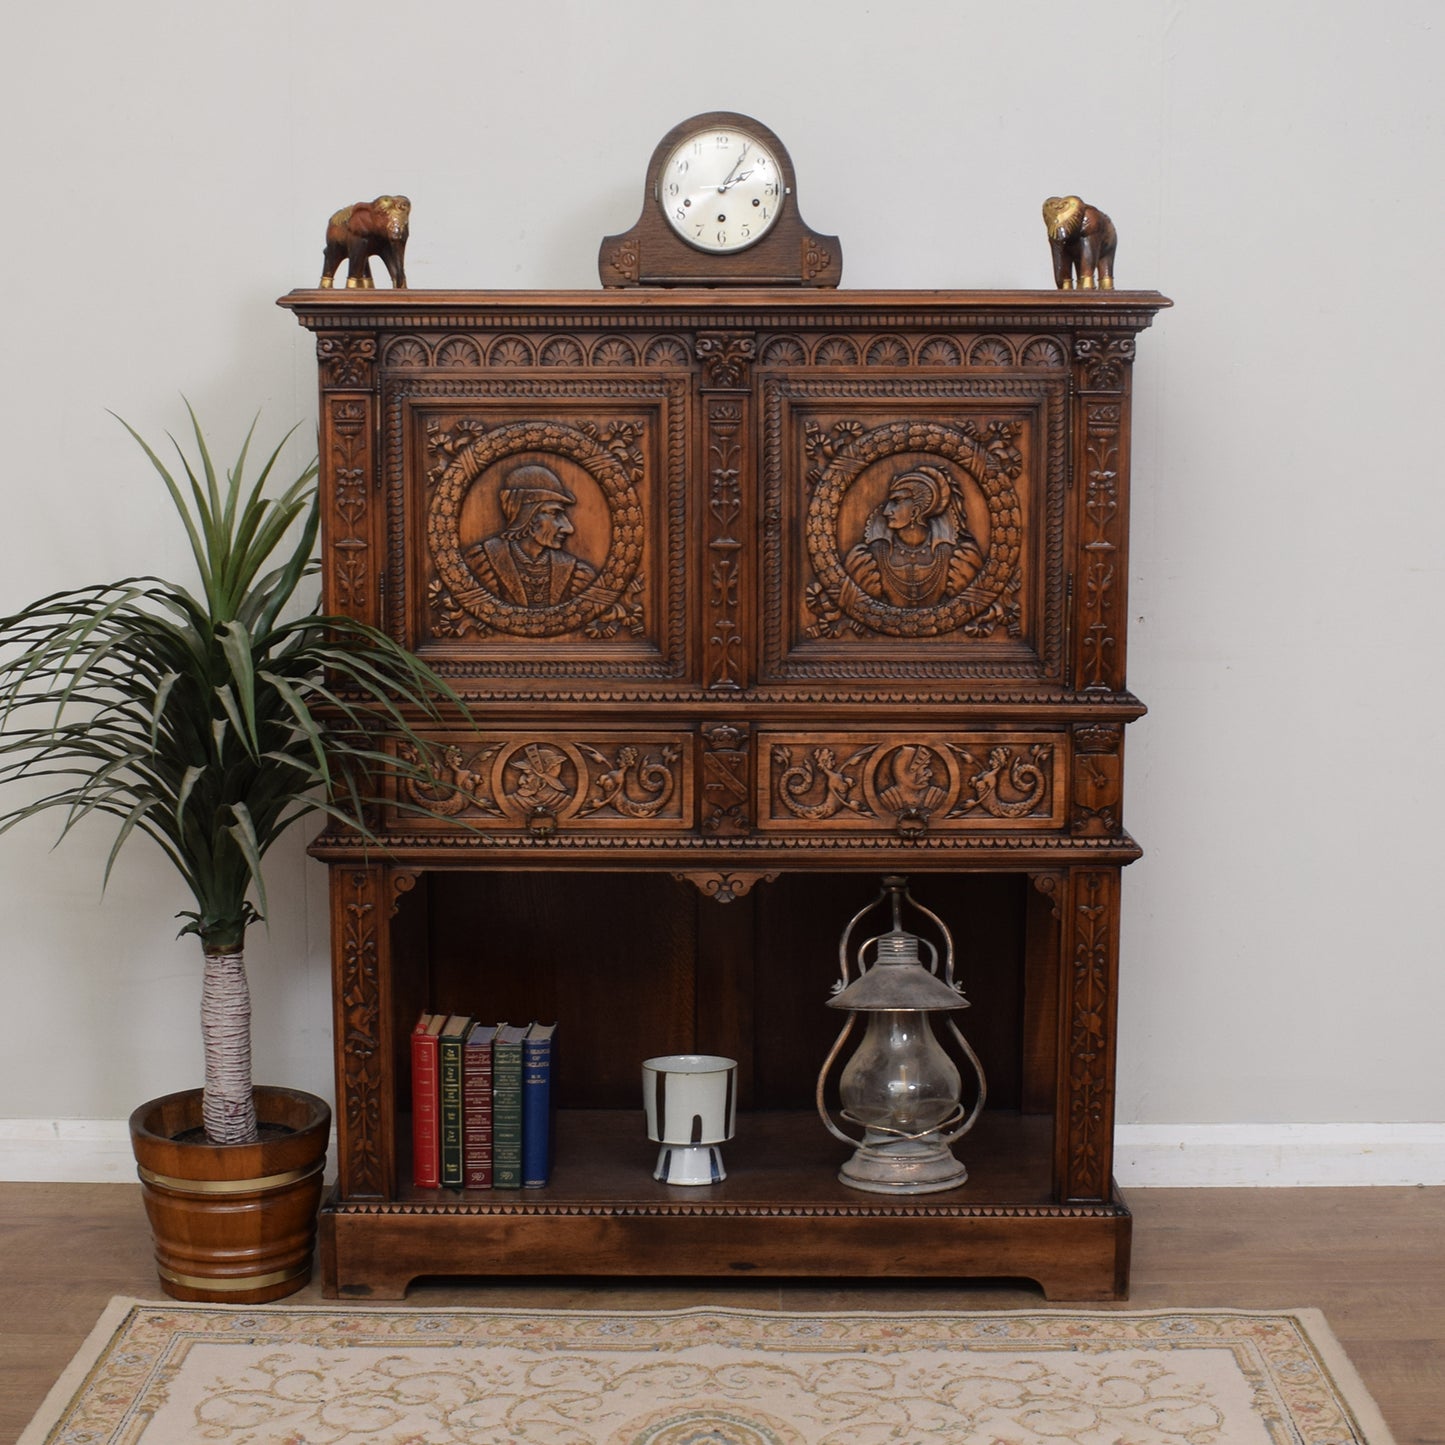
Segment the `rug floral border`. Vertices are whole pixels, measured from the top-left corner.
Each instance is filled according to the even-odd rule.
[[[1388,1432],[1323,1319],[1316,1311],[1175,1311],[839,1312],[815,1313],[700,1307],[671,1311],[382,1308],[362,1306],[201,1306],[116,1299],[19,1445],[119,1445],[139,1438],[193,1344],[233,1341],[269,1346],[295,1341],[323,1349],[394,1344],[441,1350],[489,1345],[554,1352],[560,1349],[650,1352],[702,1344],[767,1352],[864,1353],[874,1357],[912,1349],[1109,1351],[1125,1345],[1152,1350],[1207,1347],[1230,1349],[1253,1393],[1255,1412],[1273,1440],[1319,1445],[1391,1445]]]

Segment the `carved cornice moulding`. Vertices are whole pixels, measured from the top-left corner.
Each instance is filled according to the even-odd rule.
[[[873,331],[925,326],[934,331],[943,328],[1137,331],[1149,327],[1155,314],[1173,303],[1156,291],[1063,294],[1056,291],[951,292],[933,291],[836,291],[821,295],[816,289],[726,290],[660,287],[656,290],[547,292],[375,290],[367,291],[295,290],[277,301],[308,328],[434,330],[514,323],[560,330],[655,324],[664,316],[668,325],[684,329],[711,329],[724,314],[730,329],[766,328],[786,319],[788,325],[817,329],[866,328]]]

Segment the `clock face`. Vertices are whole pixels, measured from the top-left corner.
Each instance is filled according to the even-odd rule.
[[[699,130],[682,140],[668,156],[659,179],[658,202],[672,229],[692,246],[713,254],[743,250],[759,241],[778,219],[786,193],[781,167],[770,149],[744,130],[727,127]]]

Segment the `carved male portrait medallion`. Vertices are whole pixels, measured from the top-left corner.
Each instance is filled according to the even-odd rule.
[[[807,513],[805,541],[815,580],[805,598],[813,619],[809,636],[883,635],[903,637],[933,636],[962,630],[968,636],[985,637],[1001,626],[1013,634],[1018,630],[1024,527],[1021,502],[1014,485],[1022,470],[1015,422],[896,422],[867,429],[853,422],[811,431],[808,442],[816,483]]]
[[[428,510],[427,538],[436,576],[428,592],[435,632],[455,635],[492,632],[532,638],[578,633],[593,637],[612,636],[620,627],[639,630],[644,528],[639,487],[644,466],[635,426],[621,423],[603,429],[545,421],[509,424],[488,431],[467,422],[429,437],[432,450],[441,457]]]

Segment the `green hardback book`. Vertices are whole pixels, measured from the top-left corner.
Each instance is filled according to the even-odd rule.
[[[522,1041],[527,1032],[527,1026],[499,1025],[493,1047],[493,1188],[522,1188],[522,1173]]]
[[[467,1031],[472,1021],[470,1016],[457,1014],[449,1017],[439,1040],[440,1162],[440,1180],[442,1187],[461,1189],[463,1185],[463,1066],[462,1049]]]

